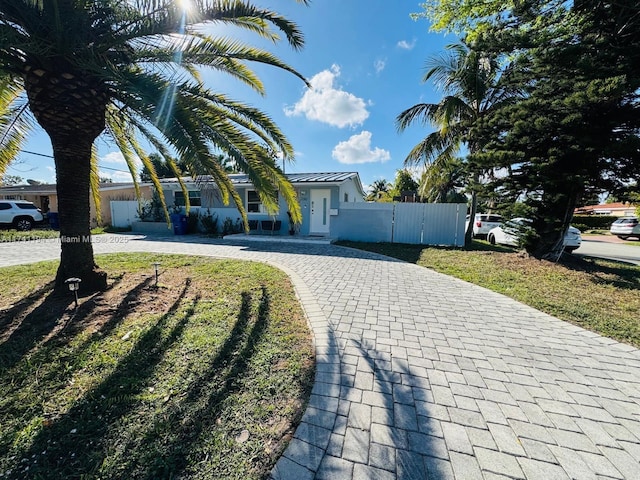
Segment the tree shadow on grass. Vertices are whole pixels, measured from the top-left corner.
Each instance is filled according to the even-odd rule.
[[[174,404],[160,415],[155,420],[146,430],[139,432],[139,437],[124,447],[121,452],[136,452],[122,455],[119,459],[120,467],[118,475],[122,478],[143,478],[148,479],[180,477],[194,472],[188,472],[189,465],[199,463],[207,458],[189,458],[198,456],[198,451],[205,457],[217,452],[203,451],[202,445],[208,442],[207,434],[220,428],[215,421],[225,413],[223,402],[242,387],[241,379],[248,368],[257,346],[268,325],[269,307],[269,297],[266,289],[263,285],[256,321],[250,326],[252,297],[250,293],[243,291],[241,307],[234,326],[225,340],[202,374],[190,382],[189,388],[181,394],[182,400]],[[167,425],[172,426],[171,435],[163,435],[159,438],[158,432],[167,432]],[[220,471],[212,476],[220,478]]]
[[[101,295],[94,295],[82,303],[78,307],[69,317],[67,324],[61,325],[60,320],[65,317],[73,300],[70,295],[61,295],[53,293],[51,289],[53,281],[32,294],[21,302],[19,309],[21,315],[26,314],[15,328],[0,345],[0,375],[17,365],[24,356],[37,344],[44,340],[43,348],[37,352],[34,361],[38,358],[46,358],[52,348],[56,348],[71,339],[78,331],[95,310],[97,300]],[[138,295],[140,291],[148,286],[150,280],[146,280],[130,291],[123,301],[116,310],[113,316],[105,325],[102,330],[105,335],[121,320],[129,313],[128,304]],[[12,309],[7,312],[0,313],[0,324],[9,324],[12,320],[8,315],[13,315],[14,322],[19,312]],[[41,304],[27,314],[29,307],[47,295]],[[110,291],[120,282],[118,280],[109,286]],[[64,336],[59,334],[64,330],[68,330]]]
[[[62,297],[49,293],[39,305],[24,317],[0,345],[0,375],[12,368],[39,342],[52,332],[58,326],[58,320],[72,303],[72,299],[68,297]],[[37,301],[38,296],[34,295],[34,301]],[[6,323],[3,315],[1,322]]]
[[[130,351],[101,383],[88,392],[65,413],[57,418],[46,420],[32,442],[29,450],[20,455],[30,461],[26,464],[18,465],[14,472],[17,478],[59,479],[64,478],[89,478],[93,472],[99,468],[104,458],[103,452],[108,446],[103,444],[110,429],[115,427],[140,403],[136,398],[144,389],[147,381],[172,345],[179,340],[195,309],[200,297],[195,298],[179,320],[167,331],[167,325],[177,311],[191,284],[188,278],[181,292],[166,313],[138,339]],[[114,473],[110,478],[131,478]]]
[[[217,429],[216,419],[223,414],[225,400],[242,387],[242,379],[268,324],[269,295],[263,286],[256,319],[252,322],[252,297],[250,293],[242,293],[242,304],[232,329],[209,363],[196,378],[185,379],[190,385],[175,397],[153,401],[144,399],[149,383],[159,365],[183,334],[200,301],[197,295],[187,308],[177,312],[189,286],[188,280],[183,290],[169,310],[136,340],[134,347],[118,364],[113,372],[74,404],[66,414],[46,422],[34,439],[29,450],[18,455],[30,461],[18,467],[14,473],[19,478],[57,479],[62,478],[91,478],[98,475],[102,478],[169,478],[188,473],[194,453],[203,451],[211,430]],[[139,415],[149,417],[134,431],[127,428],[127,422],[140,420]]]
[[[14,320],[14,319],[22,316],[30,309],[32,305],[38,302],[49,293],[53,287],[54,283],[52,280],[51,282],[47,283],[25,297],[6,310],[0,312],[0,331],[6,329]]]
[[[640,267],[612,260],[598,259],[564,254],[562,257],[562,265],[567,269],[588,274],[594,284],[607,285],[626,290],[636,290],[640,289]]]

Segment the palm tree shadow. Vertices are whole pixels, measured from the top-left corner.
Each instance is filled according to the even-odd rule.
[[[0,345],[0,372],[8,370],[15,366],[36,344],[52,332],[58,324],[58,319],[68,308],[72,301],[69,297],[61,297],[50,292],[42,302],[22,319],[19,324]],[[35,301],[43,296],[35,294],[31,298]],[[6,324],[10,320],[2,316],[2,322]],[[28,308],[23,307],[19,309],[24,313]],[[8,311],[7,315],[12,314]]]
[[[4,311],[0,311],[0,330],[4,329],[13,322],[15,318],[20,317],[30,309],[32,305],[40,301],[53,288],[54,282],[52,281],[42,286],[19,301],[8,309]]]
[[[17,365],[20,361],[35,345],[44,340],[42,347],[35,355],[34,360],[39,358],[46,359],[51,349],[61,346],[71,340],[80,329],[84,327],[84,323],[95,310],[97,299],[101,295],[94,295],[80,305],[69,318],[67,324],[61,326],[59,320],[64,317],[72,302],[72,298],[67,295],[60,295],[51,291],[54,281],[46,285],[23,300],[16,309],[12,309],[0,317],[0,322],[6,324],[11,321],[10,315],[16,315],[16,312],[26,312],[30,306],[44,296],[49,291],[44,301],[29,313],[25,317],[15,329],[0,346],[0,371],[9,370]],[[105,325],[101,332],[108,333],[123,318],[129,313],[128,305],[150,281],[145,281],[130,292],[116,310],[115,314]],[[108,290],[112,289],[121,281],[117,280],[110,285]],[[60,326],[60,331],[53,334]],[[60,335],[63,330],[66,335]]]
[[[58,418],[47,421],[33,440],[29,451],[24,453],[26,458],[38,458],[39,462],[30,468],[28,475],[34,478],[67,478],[80,476],[88,457],[98,467],[103,459],[103,443],[110,428],[114,426],[138,404],[134,399],[144,389],[146,381],[153,373],[158,364],[162,361],[166,352],[180,337],[193,314],[200,297],[195,298],[180,320],[166,333],[166,325],[178,309],[189,288],[191,281],[187,279],[181,292],[165,314],[137,340],[133,348],[118,364],[111,374],[91,390],[66,413]],[[62,453],[73,452],[68,458],[56,458],[52,455],[40,455],[41,451],[53,450],[52,445],[56,445],[55,450]],[[88,443],[82,441],[83,435],[93,440]]]
[[[415,375],[411,372],[409,364],[403,361],[394,361],[391,355],[377,352],[373,344],[369,349],[365,341],[352,340],[373,374],[374,389],[382,403],[376,406],[382,407],[385,414],[377,419],[383,423],[376,426],[378,435],[382,436],[389,445],[395,447],[395,475],[398,480],[411,480],[415,478],[426,478],[436,480],[443,478],[450,478],[451,472],[444,471],[442,463],[448,460],[442,456],[444,441],[436,436],[438,430],[433,424],[429,413],[418,407],[414,393],[421,388],[413,388]]]
[[[191,387],[181,395],[185,398],[160,417],[156,422],[174,424],[176,428],[171,442],[161,441],[157,438],[158,425],[152,424],[142,435],[141,445],[157,444],[157,447],[150,449],[158,456],[145,458],[136,462],[126,462],[126,467],[122,470],[124,478],[177,478],[188,466],[188,456],[193,452],[198,450],[197,445],[206,440],[202,438],[206,432],[217,429],[216,423],[205,421],[218,417],[222,412],[222,404],[225,399],[236,392],[241,386],[240,380],[246,371],[255,352],[256,346],[268,326],[269,306],[269,296],[263,285],[256,322],[248,330],[251,314],[252,294],[242,291],[242,301],[240,310],[232,330],[202,375],[191,382]],[[132,444],[127,450],[136,446]]]

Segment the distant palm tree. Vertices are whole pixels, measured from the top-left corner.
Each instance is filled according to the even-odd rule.
[[[480,151],[482,146],[472,133],[472,127],[485,116],[512,98],[508,92],[497,86],[500,72],[496,58],[474,50],[461,43],[446,46],[450,53],[432,58],[427,61],[427,72],[423,78],[424,82],[433,80],[436,86],[445,93],[445,97],[437,104],[423,103],[415,105],[399,114],[396,120],[397,130],[402,131],[417,121],[435,126],[437,130],[429,134],[409,152],[405,160],[405,166],[413,166],[423,164],[432,168],[445,170],[464,144],[471,154]],[[470,216],[474,217],[477,206],[477,189],[480,173],[476,170],[470,174],[470,181],[467,186],[472,195]],[[465,235],[466,242],[470,243],[473,231],[471,224]]]
[[[383,195],[389,192],[391,185],[384,179],[379,179],[374,181],[370,187],[369,192],[367,196],[367,200],[371,201],[375,201],[379,199]]]
[[[432,203],[439,203],[466,202],[466,198],[463,194],[459,193],[459,189],[463,187],[466,183],[467,172],[462,162],[458,159],[449,159],[427,165],[421,176],[418,192],[424,201]]]
[[[269,52],[228,38],[212,36],[202,24],[229,24],[276,42],[281,32],[294,50],[303,47],[303,35],[295,24],[275,12],[255,6],[249,1],[227,0],[0,0],[0,175],[19,152],[28,133],[38,123],[51,138],[56,170],[62,259],[56,277],[56,289],[63,288],[66,277],[81,277],[83,291],[106,289],[106,275],[95,265],[90,237],[89,188],[98,202],[96,139],[103,134],[121,149],[137,187],[135,161],[139,157],[150,172],[154,170],[138,139],[143,138],[169,162],[172,154],[183,161],[190,173],[205,172],[213,177],[227,203],[232,196],[247,222],[241,200],[213,152],[221,151],[249,176],[267,208],[276,209],[278,192],[284,197],[296,222],[302,218],[293,188],[266,150],[278,150],[289,161],[293,156],[293,148],[273,121],[262,111],[205,88],[198,69],[206,66],[221,71],[264,94],[264,86],[246,62],[265,64],[284,69],[304,80],[302,76]],[[162,193],[156,174],[151,176],[158,192]]]

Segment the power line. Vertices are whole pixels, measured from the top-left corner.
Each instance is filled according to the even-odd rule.
[[[21,151],[24,153],[39,156],[53,159],[54,157],[51,155],[35,152],[24,150]],[[99,168],[103,169],[115,171],[125,173],[132,173],[129,171],[127,171],[110,167],[102,166]]]

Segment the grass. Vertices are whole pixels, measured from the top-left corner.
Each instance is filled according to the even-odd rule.
[[[503,294],[554,316],[616,340],[640,347],[640,267],[622,263],[597,259],[583,259],[566,254],[560,263],[536,260],[506,247],[495,247],[481,241],[474,241],[472,247],[465,249],[427,247],[416,245],[374,244],[342,242],[347,246],[380,253],[444,273]]]
[[[117,254],[99,257],[99,264],[109,273],[109,291],[82,299],[75,310],[71,295],[58,297],[49,294],[57,261],[0,269],[3,281],[0,291],[0,476],[4,479],[127,479],[191,478],[264,479],[289,441],[310,393],[314,374],[313,351],[309,330],[288,278],[280,270],[258,263],[179,256]],[[161,262],[158,287],[150,263]]]
[[[60,234],[58,231],[47,229],[35,229],[27,231],[20,231],[13,229],[7,230],[0,230],[0,243],[22,241],[36,240],[41,239],[58,238]]]

